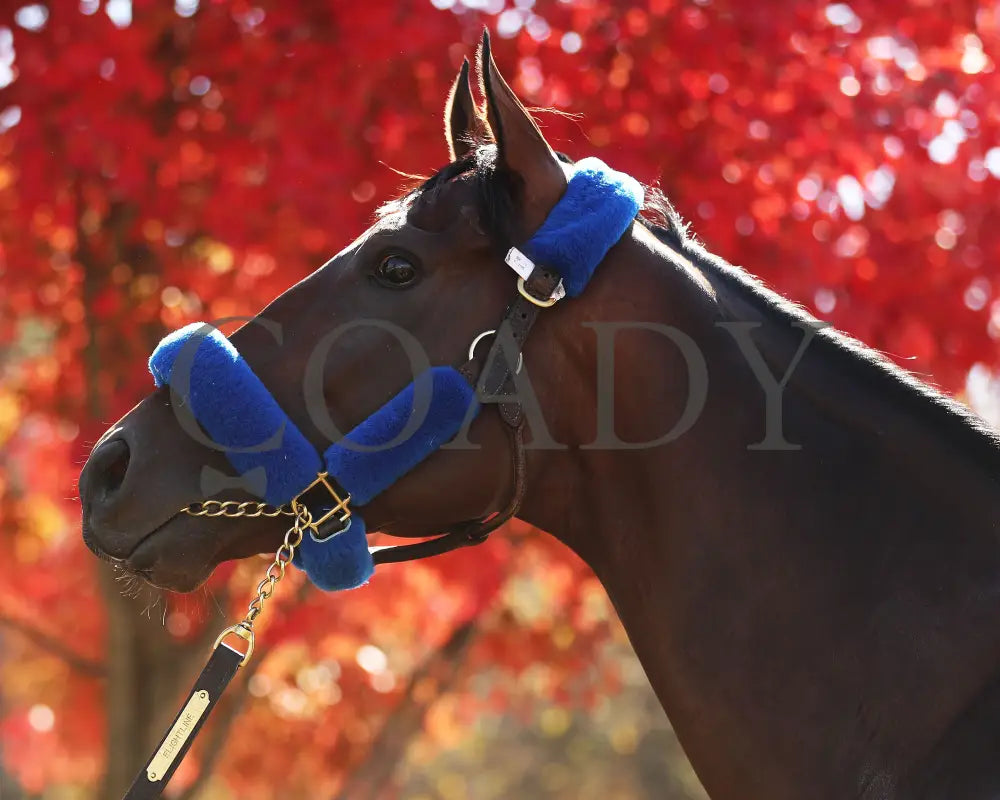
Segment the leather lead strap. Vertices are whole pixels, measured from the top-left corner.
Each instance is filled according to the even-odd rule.
[[[172,775],[181,762],[224,690],[236,674],[244,659],[243,654],[220,642],[216,647],[195,683],[184,705],[150,760],[134,780],[122,800],[152,800],[160,797]]]

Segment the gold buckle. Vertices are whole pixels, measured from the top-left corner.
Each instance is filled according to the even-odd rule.
[[[297,511],[302,504],[301,499],[314,488],[320,485],[324,487],[334,502],[334,506],[322,516],[310,522],[310,527],[318,531],[321,525],[336,514],[342,524],[346,523],[350,517],[352,512],[349,506],[350,494],[342,498],[335,488],[328,480],[329,476],[325,470],[317,474],[317,478],[291,501],[293,511]]]
[[[535,305],[542,308],[547,308],[556,304],[560,298],[556,294],[545,300],[540,300],[529,292],[526,287],[524,278],[519,277],[517,283],[517,288],[520,294],[526,299]]]
[[[246,642],[246,650],[242,652],[227,644],[224,646],[243,656],[239,666],[245,665],[250,659],[253,653],[255,641],[253,627],[244,620],[223,630],[216,639],[214,647],[217,648],[220,644],[224,644],[224,639],[233,634]]]

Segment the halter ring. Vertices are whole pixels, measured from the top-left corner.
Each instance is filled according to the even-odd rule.
[[[495,335],[497,330],[491,329],[482,332],[473,340],[469,348],[467,357],[470,361],[474,359],[475,355],[475,350],[479,342],[483,339],[491,335]],[[515,374],[519,374],[523,367],[523,353],[518,353],[518,362],[515,370]]]

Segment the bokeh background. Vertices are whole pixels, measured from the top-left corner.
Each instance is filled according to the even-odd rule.
[[[3,0],[0,4],[0,716],[0,798],[114,799],[158,739],[217,631],[245,601],[263,562],[226,566],[198,595],[168,596],[114,579],[80,544],[75,475],[99,433],[151,388],[144,359],[163,332],[193,319],[251,313],[338,250],[365,226],[375,205],[399,190],[402,173],[428,173],[447,159],[440,117],[449,82],[487,24],[501,68],[527,103],[579,115],[538,114],[553,145],[574,156],[593,154],[665,190],[709,247],[998,422],[1000,307],[1000,3],[924,0],[645,0],[417,0],[395,4],[338,0]],[[596,580],[580,562],[540,533],[516,525],[485,547],[414,565],[383,568],[367,588],[325,597],[295,577],[279,592],[262,621],[261,651],[237,682],[170,788],[173,798],[413,798],[698,798],[703,796]]]

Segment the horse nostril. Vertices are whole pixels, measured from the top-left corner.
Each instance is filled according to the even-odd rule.
[[[130,460],[130,450],[127,443],[122,439],[112,439],[102,444],[91,457],[93,473],[95,488],[105,496],[112,494],[122,485],[127,472]]]

